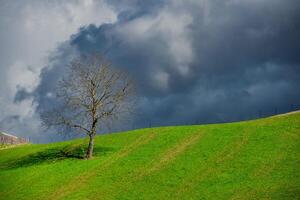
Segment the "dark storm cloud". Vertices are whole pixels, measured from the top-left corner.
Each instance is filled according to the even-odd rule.
[[[216,1],[161,1],[156,4],[145,3],[145,1],[127,1],[123,5],[111,0],[111,5],[120,11],[119,20],[113,24],[105,24],[100,26],[90,25],[83,28],[58,50],[61,54],[51,60],[52,64],[42,72],[40,85],[36,92],[36,97],[40,111],[50,104],[53,85],[63,73],[67,55],[74,55],[74,50],[78,53],[83,53],[99,51],[106,55],[117,67],[124,68],[135,77],[139,89],[138,104],[138,115],[135,122],[138,127],[153,125],[164,125],[221,122],[248,119],[258,117],[258,113],[267,114],[288,111],[291,105],[300,104],[300,53],[300,4],[296,1],[262,1],[254,0],[242,1],[236,0]]]
[[[26,99],[31,97],[32,96],[30,92],[26,91],[26,89],[22,88],[18,88],[18,90],[16,94],[14,99],[14,103],[17,103],[22,101]]]
[[[33,95],[35,96],[35,100],[38,104],[37,110],[38,112],[42,112],[47,109],[52,107],[56,104],[55,91],[56,91],[58,82],[63,78],[66,73],[69,62],[77,55],[75,51],[66,43],[63,43],[57,50],[57,51],[50,56],[48,66],[45,67],[42,71],[40,77],[41,75],[41,80],[39,85],[35,91]]]

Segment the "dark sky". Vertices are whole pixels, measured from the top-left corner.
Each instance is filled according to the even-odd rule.
[[[0,41],[4,44],[0,48],[0,78],[4,80],[0,86],[1,96],[0,100],[1,106],[0,128],[22,136],[30,137],[37,142],[53,141],[61,138],[42,129],[40,124],[39,113],[52,106],[54,85],[65,73],[67,63],[77,55],[96,51],[104,53],[115,66],[124,69],[134,77],[138,87],[136,114],[130,123],[120,123],[115,129],[152,126],[226,122],[250,119],[271,114],[289,111],[293,104],[293,109],[300,108],[300,3],[296,0],[196,0],[144,1],[140,0],[112,1],[76,1],[54,2],[29,1],[22,3],[6,1],[0,4],[3,17],[0,21]],[[16,16],[10,13],[18,8],[20,14]]]

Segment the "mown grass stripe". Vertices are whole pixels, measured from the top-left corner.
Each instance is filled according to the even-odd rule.
[[[100,172],[111,165],[119,159],[126,156],[131,152],[140,146],[145,144],[147,143],[155,137],[155,133],[151,132],[150,134],[144,134],[141,136],[134,142],[122,149],[120,152],[116,153],[101,163],[93,169],[88,169],[90,170],[74,178],[66,185],[49,195],[47,199],[56,200],[61,199],[67,196],[73,192],[80,189],[81,188],[86,184],[88,183],[91,177]]]
[[[162,152],[146,165],[136,169],[130,175],[126,177],[122,177],[122,181],[118,182],[111,186],[113,188],[117,191],[118,190],[127,190],[122,184],[125,182],[137,182],[145,177],[150,175],[163,169],[174,162],[178,156],[184,154],[187,149],[196,144],[203,135],[203,133],[195,132],[197,133],[193,133],[189,134],[182,139],[181,138],[178,142]],[[92,199],[96,199],[97,197],[101,196],[101,192],[99,192],[95,191],[91,196]]]
[[[151,162],[151,165],[147,168],[141,169],[136,178],[139,179],[145,176],[149,175],[154,172],[162,169],[166,166],[174,161],[178,156],[182,154],[191,146],[196,144],[199,140],[202,135],[203,134],[197,133],[199,134],[193,134],[188,136],[181,141],[178,141],[175,145],[168,149]]]
[[[195,173],[199,176],[195,176],[187,177],[178,187],[174,188],[173,194],[172,197],[174,199],[182,199],[185,197],[181,196],[189,193],[188,191],[192,192],[195,188],[197,186],[204,180],[210,176],[219,173],[222,168],[224,168],[224,164],[231,161],[232,160],[237,156],[248,141],[248,135],[243,131],[244,132],[242,136],[238,138],[234,141],[226,146],[219,152],[218,152],[211,158],[207,161],[208,165],[207,164],[205,168],[201,168]]]

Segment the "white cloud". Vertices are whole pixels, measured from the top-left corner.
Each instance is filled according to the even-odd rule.
[[[187,75],[189,72],[189,67],[188,65],[192,62],[193,58],[193,53],[192,46],[189,34],[188,25],[192,24],[192,18],[189,14],[184,12],[179,14],[180,13],[171,12],[171,10],[167,10],[160,15],[159,19],[158,28],[164,36],[168,42],[168,46],[170,53],[173,57],[173,59],[176,63],[176,69],[183,75]]]
[[[192,17],[188,11],[182,8],[182,3],[175,2],[170,3],[168,6],[162,8],[156,15],[147,15],[128,22],[121,26],[120,26],[118,30],[120,34],[127,38],[126,42],[127,41],[133,44],[148,41],[152,38],[161,38],[165,45],[168,52],[171,56],[171,59],[175,62],[174,66],[174,70],[178,71],[181,75],[186,76],[189,72],[189,65],[193,60],[194,55],[193,54],[192,43],[189,28],[193,21]]]
[[[8,90],[10,91],[9,96],[13,98],[15,95],[17,91],[18,87],[26,88],[28,92],[32,92],[35,88],[38,81],[37,71],[33,71],[27,64],[17,60],[7,69],[6,77],[7,79],[6,81]]]

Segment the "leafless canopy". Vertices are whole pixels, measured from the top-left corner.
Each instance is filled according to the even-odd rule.
[[[43,121],[46,126],[59,126],[68,128],[80,133],[86,133],[90,138],[90,142],[92,146],[93,144],[94,137],[99,129],[104,125],[112,121],[116,120],[125,113],[130,112],[132,108],[133,88],[133,82],[125,72],[113,68],[107,60],[100,55],[93,54],[95,55],[83,56],[73,60],[69,66],[69,72],[59,84],[57,90],[57,97],[61,103],[53,110],[43,113],[42,117]],[[91,157],[91,152],[87,152],[87,158]]]

